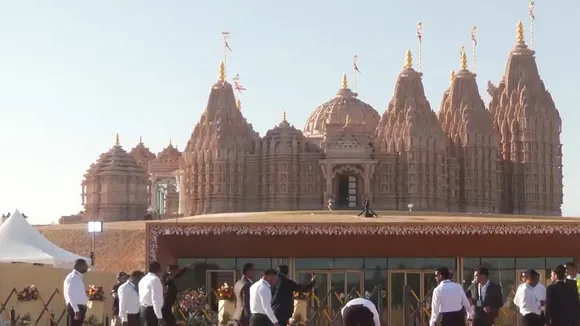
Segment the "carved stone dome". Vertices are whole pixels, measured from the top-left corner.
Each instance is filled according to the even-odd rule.
[[[149,177],[143,167],[139,166],[133,157],[123,149],[119,143],[118,136],[117,137],[115,145],[108,151],[100,155],[96,162],[92,164],[87,173],[89,175],[129,175],[147,177]]]
[[[346,75],[343,75],[342,87],[338,91],[335,97],[319,106],[310,116],[307,120],[303,132],[306,137],[321,137],[325,135],[327,124],[344,124],[348,115],[353,124],[362,124],[366,125],[369,131],[374,131],[380,119],[378,112],[373,107],[357,98],[358,94],[353,92],[349,89],[347,84]]]
[[[142,138],[140,138],[139,142],[134,148],[133,147],[129,153],[134,159],[137,163],[146,169],[149,162],[155,159],[156,155],[150,151],[150,149],[143,144]]]

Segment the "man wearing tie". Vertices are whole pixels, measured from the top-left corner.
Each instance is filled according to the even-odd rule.
[[[249,322],[249,326],[280,326],[272,308],[271,299],[272,301],[272,287],[276,284],[278,275],[277,271],[273,269],[267,269],[264,273],[263,277],[250,286],[250,308],[251,314]]]
[[[464,326],[465,322],[464,309],[467,313],[468,319],[472,319],[473,313],[472,308],[462,287],[459,283],[452,282],[449,278],[450,274],[447,267],[440,267],[435,272],[435,277],[439,284],[433,291],[432,298],[432,311],[430,321],[430,326]]]
[[[87,307],[86,305],[88,300],[82,275],[88,271],[88,265],[84,259],[77,259],[75,262],[73,271],[67,275],[64,281],[64,297],[67,309],[67,312],[70,326],[82,326],[84,321]]]
[[[580,310],[580,301],[577,290],[565,282],[566,276],[566,270],[564,266],[560,265],[552,270],[552,279],[553,283],[548,286],[546,292],[545,323],[554,326],[571,326],[579,324]]]
[[[499,311],[504,304],[502,290],[500,285],[492,282],[489,279],[489,272],[487,268],[483,267],[478,267],[474,273],[475,282],[470,286],[466,293],[471,305],[475,307],[474,312],[473,326],[489,326],[493,325],[495,320],[499,315]]]
[[[139,299],[141,308],[140,309],[140,318],[143,326],[156,326],[164,323],[162,309],[164,300],[163,291],[163,286],[160,277],[163,274],[161,266],[158,262],[154,261],[149,264],[149,272],[140,281],[138,285]]]
[[[234,290],[236,301],[236,309],[233,318],[239,326],[248,326],[251,313],[250,310],[250,287],[253,282],[255,272],[255,268],[254,264],[250,263],[245,263],[242,269],[242,278],[236,282],[234,286]]]
[[[121,285],[118,289],[119,309],[119,316],[123,326],[140,326],[140,304],[138,290],[138,283],[144,275],[144,273],[140,271],[134,271],[130,276],[129,280]]]

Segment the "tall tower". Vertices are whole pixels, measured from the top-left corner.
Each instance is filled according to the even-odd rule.
[[[445,144],[445,136],[438,122],[437,118],[425,96],[421,73],[413,69],[411,50],[407,50],[404,68],[399,74],[393,97],[376,130],[376,137],[380,150],[399,154],[399,164],[397,196],[400,210],[411,203],[416,210],[446,210],[448,180],[447,179],[447,162]]]
[[[210,92],[207,105],[200,120],[196,125],[184,153],[181,169],[184,173],[183,187],[185,192],[184,215],[193,215],[215,213],[243,211],[247,209],[245,202],[248,198],[256,195],[255,175],[249,175],[257,170],[256,165],[248,167],[257,144],[258,136],[237,107],[232,85],[225,80],[225,66],[223,60],[220,64],[218,81],[214,83]]]
[[[444,93],[438,118],[447,137],[447,144],[448,155],[457,161],[458,171],[457,186],[453,195],[460,212],[499,212],[499,204],[500,186],[499,141],[493,126],[492,118],[483,101],[478,90],[475,74],[468,70],[466,52],[462,46],[460,54],[460,68],[457,73],[452,73],[449,89]]]
[[[552,98],[539,75],[535,59],[535,51],[529,49],[524,40],[523,24],[518,22],[517,27],[516,44],[509,54],[503,78],[497,87],[489,83],[488,91],[491,97],[490,110],[500,138],[502,166],[502,180],[501,209],[504,213],[561,215],[561,207],[563,200],[562,167],[562,145],[560,141],[561,125],[561,118]]]

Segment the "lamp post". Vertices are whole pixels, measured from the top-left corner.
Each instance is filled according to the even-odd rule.
[[[101,221],[88,221],[87,225],[88,231],[91,235],[91,247],[90,252],[91,266],[95,266],[95,238],[97,233],[102,233],[103,231],[103,222]]]

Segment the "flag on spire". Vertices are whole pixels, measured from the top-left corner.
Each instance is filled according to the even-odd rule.
[[[474,46],[477,46],[476,29],[475,25],[473,28],[472,26],[471,33],[471,39]]]
[[[239,74],[235,74],[237,75],[233,78],[234,86],[234,90],[240,93],[247,90],[246,89],[246,88],[242,86],[239,82]]]
[[[361,73],[358,67],[357,63],[358,59],[358,55],[354,55],[353,61],[353,65],[354,71],[360,74]]]
[[[232,51],[231,47],[229,45],[228,40],[230,33],[226,31],[225,30],[222,34],[224,45],[224,50],[227,49],[230,51]]]
[[[420,43],[422,42],[422,22],[419,22],[417,25],[417,36]]]
[[[531,2],[530,0],[529,7],[529,15],[532,20],[535,20],[535,16],[534,12],[535,2],[532,0]]]

